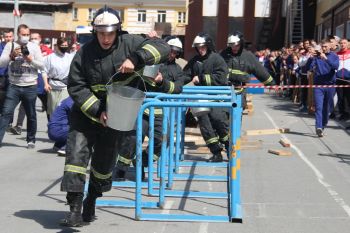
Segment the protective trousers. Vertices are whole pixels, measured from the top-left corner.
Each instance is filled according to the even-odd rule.
[[[200,128],[201,133],[206,143],[212,154],[216,154],[221,152],[221,148],[220,143],[221,141],[228,149],[229,139],[229,121],[226,110],[222,108],[212,108],[209,113],[198,117],[198,121]]]
[[[335,88],[315,88],[314,91],[315,112],[316,124],[316,129],[319,128],[324,129],[327,125],[329,118],[330,113],[333,109],[332,110],[332,106],[334,106],[333,99],[335,92]]]
[[[77,130],[72,127],[69,131],[66,148],[66,158],[63,179],[61,185],[61,191],[74,192],[83,192],[84,190],[87,168],[91,156],[90,179],[89,183],[97,193],[105,192],[111,190],[112,172],[115,162],[115,158],[123,136],[123,132],[117,131],[107,127],[103,127],[100,125],[90,124],[87,128]]]
[[[123,137],[124,138],[121,144],[121,148],[119,149],[117,166],[121,169],[123,169],[122,166],[126,166],[128,167],[131,163],[135,156],[136,150],[136,132],[132,131]],[[162,116],[154,116],[154,133],[153,131],[154,139],[154,151],[153,160],[157,160],[159,155],[161,151],[162,137]],[[149,128],[149,115],[143,115],[142,130],[142,142],[148,134]],[[143,155],[143,160],[145,161],[146,157]],[[124,165],[120,165],[120,161],[122,164]]]

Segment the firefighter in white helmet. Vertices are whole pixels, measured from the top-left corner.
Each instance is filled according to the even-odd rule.
[[[238,31],[232,34],[228,35],[227,48],[223,50],[220,54],[224,59],[228,66],[229,73],[228,77],[230,84],[239,87],[243,86],[250,81],[250,75],[254,75],[259,81],[266,85],[276,85],[273,79],[266,70],[257,60],[253,53],[244,49],[244,39],[242,34]],[[245,109],[245,105],[246,107],[245,89],[240,88],[239,92],[242,92],[242,104]]]
[[[193,46],[196,50],[198,54],[191,59],[185,67],[184,71],[192,80],[195,85],[204,86],[223,86],[227,85],[227,73],[228,75],[227,65],[220,55],[215,52],[215,47],[211,38],[207,33],[199,33],[195,38],[193,42]],[[220,143],[224,144],[228,150],[229,144],[229,123],[227,115],[224,109],[220,108],[212,108],[209,113],[198,117],[198,121],[202,135],[208,147],[213,155],[209,160],[209,162],[220,162],[224,160],[221,153],[222,149]]]
[[[161,92],[171,94],[177,94],[182,92],[182,88],[186,77],[181,68],[176,62],[176,58],[181,56],[183,49],[181,40],[174,36],[169,36],[164,39],[170,47],[170,52],[166,61],[160,65],[158,73],[154,78],[144,77],[145,82],[147,86],[147,90],[153,92]],[[151,156],[154,161],[158,160],[160,156],[162,140],[162,108],[155,108],[154,129],[154,154]],[[134,151],[119,155],[116,167],[114,181],[123,181],[127,170],[134,157],[135,156],[129,157],[135,153]],[[149,113],[148,109],[144,112],[143,119],[143,140],[148,133],[149,125]],[[143,167],[148,167],[148,150],[144,150],[142,155],[143,163]],[[135,142],[137,139],[131,139],[130,142]],[[143,174],[143,180],[144,178],[144,172]]]
[[[68,91],[74,102],[70,120],[70,130],[68,135],[63,179],[61,185],[61,190],[67,192],[67,201],[70,207],[70,212],[61,223],[66,226],[75,227],[81,226],[83,222],[92,222],[95,218],[95,204],[96,198],[102,196],[102,193],[111,190],[112,172],[115,162],[115,157],[119,152],[120,148],[126,147],[128,143],[124,138],[129,133],[114,130],[106,126],[107,115],[106,110],[106,85],[110,78],[117,72],[114,79],[121,85],[126,85],[138,88],[140,81],[134,71],[142,68],[146,65],[158,64],[166,61],[170,48],[164,41],[144,39],[140,36],[121,33],[121,22],[118,12],[108,7],[98,9],[92,23],[93,29],[93,39],[82,47],[76,54],[71,65],[68,80]],[[87,198],[83,201],[83,194],[90,156],[91,158],[90,177]]]

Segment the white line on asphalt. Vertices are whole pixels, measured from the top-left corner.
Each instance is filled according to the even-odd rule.
[[[335,201],[337,203],[343,208],[349,217],[350,217],[350,208],[344,200],[345,199],[341,198],[339,194],[334,190],[333,189],[331,185],[324,181],[324,177],[322,173],[313,165],[311,161],[307,159],[307,158],[299,148],[291,143],[291,148],[292,148],[296,151],[298,155],[314,172],[320,184],[322,184],[326,189],[331,196]],[[279,128],[275,122],[272,118],[268,113],[264,111],[264,113],[273,125],[275,128]],[[281,135],[282,139],[286,139],[291,142],[285,135]]]
[[[202,233],[208,233],[208,231],[209,223],[207,222],[203,222],[201,223],[200,224],[199,231],[197,232]],[[203,210],[203,214],[206,215],[207,213],[207,207],[204,207]]]
[[[162,214],[169,214],[172,206],[174,203],[174,201],[170,200],[168,201],[166,201],[164,207],[163,211],[162,209]],[[165,231],[167,226],[168,225],[163,223],[165,222],[161,223],[162,225],[161,231],[159,232],[164,233]]]

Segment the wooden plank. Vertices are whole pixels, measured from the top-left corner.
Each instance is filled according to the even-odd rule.
[[[283,156],[290,156],[292,155],[291,151],[280,150],[270,149],[269,148],[268,152],[276,155]]]
[[[275,129],[269,129],[253,130],[247,130],[245,134],[246,135],[250,136],[257,135],[263,135],[276,134],[285,133],[289,132],[289,129],[287,128],[279,128]]]
[[[253,104],[250,102],[248,102],[247,105],[247,109],[249,110],[253,109]]]
[[[289,140],[285,139],[280,139],[280,141],[279,141],[282,146],[285,147],[291,147],[291,144]]]

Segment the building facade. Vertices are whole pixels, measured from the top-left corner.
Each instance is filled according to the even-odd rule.
[[[161,35],[185,35],[186,15],[186,0],[168,1],[162,1],[164,2],[147,0],[142,2],[130,1],[111,1],[107,2],[108,6],[118,11],[122,19],[122,28],[130,33],[137,34],[147,33],[152,30],[156,30]],[[90,26],[93,18],[98,9],[104,6],[104,5],[96,1],[75,1],[72,6],[71,15],[72,22],[70,30],[74,30],[78,27],[85,26]]]
[[[319,41],[325,38],[329,35],[335,35],[341,38],[345,38],[350,39],[350,1],[346,0],[318,0],[317,8],[316,21],[316,29],[315,38]]]

